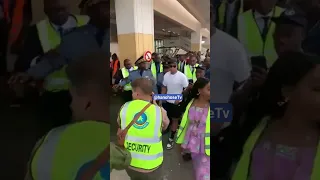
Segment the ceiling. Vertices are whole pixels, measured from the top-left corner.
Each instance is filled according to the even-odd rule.
[[[210,0],[177,0],[180,4],[192,14],[203,26],[203,28],[207,28],[209,31],[210,25]]]
[[[191,30],[180,24],[161,14],[155,11],[154,12],[154,17],[155,39],[163,39],[180,35],[180,36],[191,37]],[[117,41],[117,35],[116,20],[115,5],[114,0],[111,0],[110,9],[110,19],[111,25],[110,23],[111,29],[111,41]]]

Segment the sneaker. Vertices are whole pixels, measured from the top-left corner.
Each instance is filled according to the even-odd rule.
[[[169,139],[169,140],[166,147],[167,150],[171,150],[172,149],[174,144],[174,140],[170,138]]]

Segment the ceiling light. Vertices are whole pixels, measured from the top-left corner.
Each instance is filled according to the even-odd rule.
[[[179,32],[177,35],[180,36]]]
[[[162,29],[162,31],[167,31],[164,29]]]
[[[176,34],[174,31],[173,34]]]
[[[204,41],[200,42],[203,44],[206,42]]]
[[[167,32],[170,33],[172,31],[168,30]]]

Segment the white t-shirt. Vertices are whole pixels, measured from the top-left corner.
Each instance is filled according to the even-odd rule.
[[[212,61],[210,69],[211,73],[210,81],[212,82],[211,89],[211,103],[226,103],[228,102],[233,91],[234,82],[242,82],[248,78],[250,74],[251,68],[247,54],[242,44],[237,40],[223,31],[216,29],[216,33],[210,38],[211,42],[210,44],[211,48],[211,56]]]
[[[163,80],[163,84],[167,89],[167,94],[182,94],[184,88],[188,87],[189,83],[188,79],[186,76],[186,75],[179,71],[176,72],[178,73],[172,74],[170,73],[172,72],[167,72],[164,76]],[[172,103],[176,102],[173,100],[167,100],[167,102]]]

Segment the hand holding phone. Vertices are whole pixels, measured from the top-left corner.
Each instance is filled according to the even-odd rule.
[[[267,61],[265,56],[255,56],[251,57],[251,63],[252,67],[256,67],[267,70],[268,69],[267,65]]]

